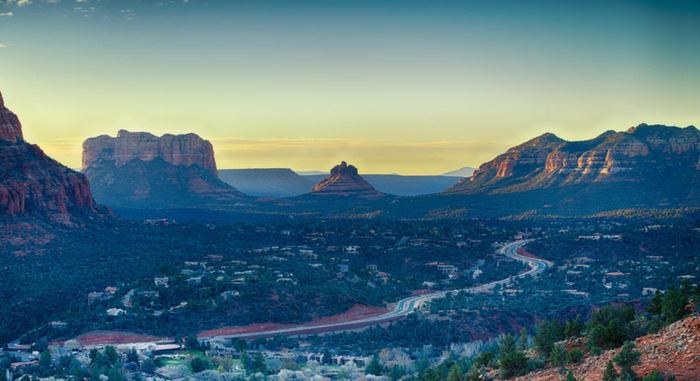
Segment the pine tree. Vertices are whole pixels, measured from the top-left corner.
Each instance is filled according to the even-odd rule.
[[[463,371],[461,367],[458,363],[455,363],[450,370],[447,377],[447,381],[462,381],[464,377],[464,375]]]
[[[364,373],[368,374],[378,376],[382,374],[383,368],[379,361],[379,357],[375,354],[370,362],[367,366]]]
[[[572,371],[570,370],[569,370],[564,380],[565,381],[577,381],[577,380],[573,375]]]
[[[616,381],[619,375],[615,368],[612,360],[611,360],[609,361],[608,361],[607,365],[603,373],[603,376],[602,381]]]

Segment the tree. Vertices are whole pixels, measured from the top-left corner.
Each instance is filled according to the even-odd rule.
[[[577,381],[577,380],[574,376],[571,370],[569,370],[564,380],[565,381]]]
[[[632,342],[628,341],[623,346],[613,360],[621,367],[620,378],[625,381],[638,379],[636,373],[632,370],[632,366],[640,364],[641,353],[636,350],[636,345]]]
[[[518,340],[517,350],[518,349],[523,351],[527,350],[528,346],[528,334],[527,329],[526,327],[522,327],[520,331],[520,336]]]
[[[512,351],[500,360],[499,370],[501,377],[505,378],[509,378],[514,376],[523,374],[526,371],[528,363],[528,359],[524,352],[520,351]]]
[[[487,352],[482,352],[476,359],[474,365],[478,367],[487,367],[494,361],[495,357],[495,353],[491,351],[485,351]]]
[[[619,375],[615,368],[612,360],[608,361],[608,362],[604,371],[602,381],[616,381]]]
[[[47,350],[43,350],[45,351],[41,352],[39,362],[39,366],[42,370],[46,370],[50,368],[51,366],[51,362],[52,360],[50,352]]]
[[[324,348],[324,349],[322,361],[325,364],[330,364],[331,360],[331,354],[328,348]]]
[[[253,360],[251,367],[253,373],[258,373],[267,374],[268,372],[267,366],[265,362],[260,353],[256,353],[256,354]]]
[[[250,374],[252,372],[251,361],[246,349],[243,349],[241,356],[241,362],[246,372],[246,373]]]
[[[248,345],[246,340],[238,338],[234,341],[233,346],[237,351],[242,352],[248,349]]]
[[[401,366],[397,364],[388,370],[387,375],[391,381],[397,381],[401,379],[402,377],[406,375],[406,370]]]
[[[42,352],[48,349],[48,342],[46,338],[47,337],[42,337],[34,343],[31,347],[32,351]]]
[[[383,371],[383,367],[380,363],[379,361],[379,357],[375,354],[367,366],[364,373],[377,376],[382,375]]]
[[[554,345],[550,354],[550,357],[553,364],[557,366],[562,366],[562,368],[566,361],[566,351],[563,349],[561,345]]]
[[[129,352],[127,352],[126,361],[134,363],[138,365],[139,363],[139,357],[134,347],[133,346]]]
[[[569,351],[568,351],[566,355],[566,359],[567,363],[578,363],[583,359],[584,355],[583,351],[579,348],[574,348]]]
[[[185,341],[185,347],[187,350],[191,350],[196,351],[201,349],[200,343],[199,342],[195,335],[192,334],[187,337]]]
[[[116,368],[111,368],[108,373],[108,381],[127,381],[127,378],[125,373],[123,369],[122,368],[118,368],[114,367]]]
[[[447,377],[447,381],[461,381],[464,377],[464,373],[459,363],[455,363],[451,368],[449,372]]]
[[[647,376],[646,375],[643,379],[643,381],[664,381],[664,377],[662,376],[658,370],[653,370],[652,373]]]
[[[671,286],[664,296],[661,305],[661,315],[667,325],[681,319],[690,312],[685,308],[688,301],[687,297],[682,290]]]
[[[579,313],[574,320],[567,320],[564,325],[563,331],[564,337],[568,339],[572,339],[581,336],[581,332],[582,332],[584,328],[584,324],[581,319],[581,315]]]
[[[500,345],[499,352],[499,357],[502,358],[506,357],[507,355],[516,350],[516,341],[514,337],[508,333],[500,340],[499,345]]]
[[[561,324],[556,320],[549,321],[545,319],[536,325],[535,330],[535,336],[533,340],[533,347],[545,358],[549,358],[555,343],[564,339]]]
[[[203,371],[209,368],[209,363],[206,359],[206,358],[201,357],[197,356],[193,358],[192,358],[189,365],[192,370],[193,373],[198,373]]]
[[[478,367],[475,365],[473,365],[469,373],[465,376],[465,381],[482,381],[485,379],[482,374],[485,374],[485,369],[482,365],[482,367]]]
[[[662,307],[663,295],[660,291],[656,291],[654,295],[650,300],[650,304],[647,306],[645,310],[651,314],[656,315],[660,315],[662,310]]]
[[[105,348],[104,353],[107,358],[112,365],[113,365],[118,361],[119,357],[114,347],[110,345],[106,345]]]
[[[146,373],[150,374],[154,374],[157,367],[154,361],[150,359],[147,359],[142,362],[141,366],[141,370]]]

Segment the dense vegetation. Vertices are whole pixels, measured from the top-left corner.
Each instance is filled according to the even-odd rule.
[[[381,306],[405,296],[429,281],[437,288],[454,287],[474,282],[464,277],[444,284],[448,277],[429,263],[445,262],[464,270],[472,268],[490,252],[490,239],[511,236],[514,230],[505,223],[496,228],[479,222],[407,222],[330,220],[289,224],[266,224],[202,225],[197,223],[155,226],[119,221],[109,222],[97,221],[80,230],[38,223],[28,230],[23,224],[8,232],[17,238],[1,253],[5,271],[0,281],[0,295],[8,302],[0,306],[0,341],[10,342],[35,327],[22,341],[31,342],[42,336],[72,337],[91,329],[116,329],[164,335],[181,335],[221,326],[244,325],[256,322],[297,323],[344,312],[356,304]],[[59,332],[50,330],[45,324],[53,320],[69,322],[68,328]],[[115,287],[108,295],[88,301],[89,292],[103,292],[107,286]],[[128,313],[111,316],[105,312],[110,308],[125,309]],[[154,285],[154,278],[167,278],[167,285]],[[127,309],[124,304],[128,293],[131,298]],[[375,264],[376,270],[368,269],[367,264]],[[347,252],[347,246],[355,247],[356,251]],[[455,243],[473,240],[460,246]],[[501,275],[490,272],[489,277]]]

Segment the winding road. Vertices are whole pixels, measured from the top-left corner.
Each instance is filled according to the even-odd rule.
[[[538,274],[551,267],[554,263],[542,259],[529,257],[518,254],[517,251],[530,241],[521,240],[506,244],[498,252],[503,255],[528,264],[530,268],[528,271],[500,280],[469,288],[445,291],[408,297],[397,302],[393,310],[384,314],[373,317],[344,322],[320,325],[312,325],[272,330],[200,338],[204,340],[241,338],[248,339],[260,337],[272,337],[278,335],[287,335],[291,336],[338,331],[360,328],[372,325],[391,321],[414,312],[425,302],[434,298],[439,298],[451,293],[457,293],[461,291],[473,292],[491,289],[500,284],[508,284],[515,279]]]

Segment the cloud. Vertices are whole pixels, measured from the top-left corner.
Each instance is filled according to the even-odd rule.
[[[0,43],[0,49],[2,48],[6,48],[14,46],[14,44],[10,43]]]
[[[8,5],[15,4],[18,6],[23,6],[28,5],[33,3],[33,1],[31,0],[8,0],[7,3]],[[51,4],[57,4],[61,2],[61,0],[40,0],[40,1]],[[77,0],[77,2],[84,2],[88,0],[86,0]]]
[[[12,12],[7,12],[3,13],[0,13],[0,17],[11,17],[15,14]]]

